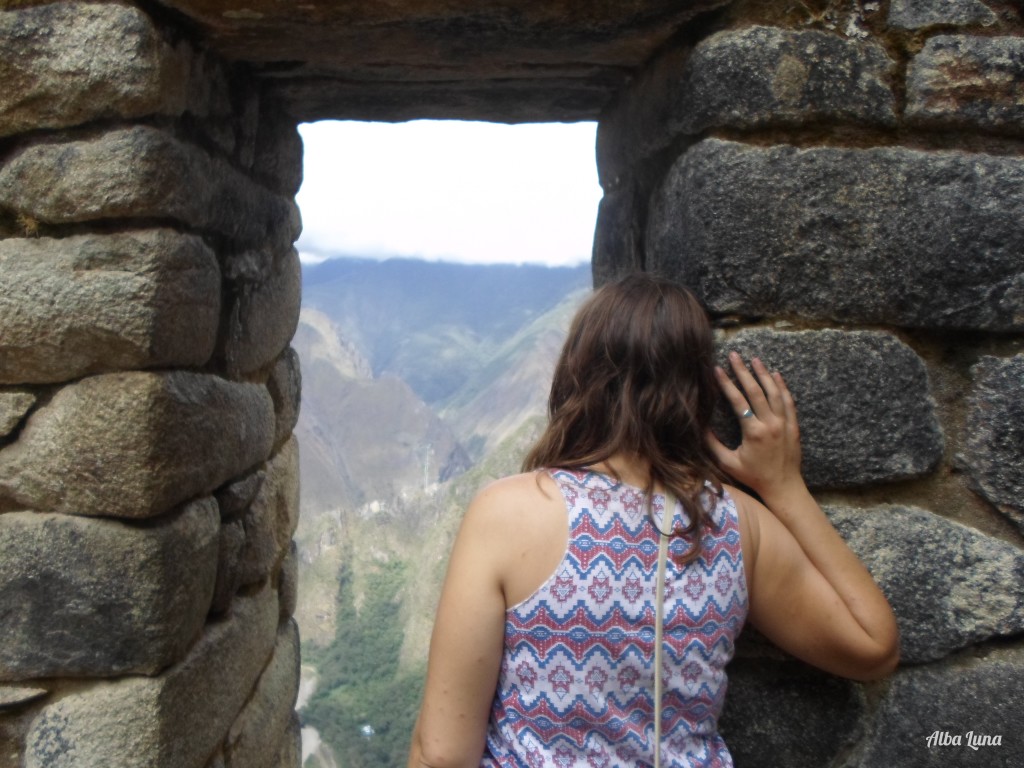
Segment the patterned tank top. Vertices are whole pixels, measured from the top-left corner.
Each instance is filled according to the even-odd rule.
[[[481,766],[509,768],[630,768],[653,765],[655,598],[659,536],[648,516],[642,491],[598,472],[551,471],[563,495],[569,515],[568,550],[552,575],[533,595],[507,611],[503,659]],[[680,569],[673,561],[686,554],[688,545],[678,537],[671,539],[665,585],[661,761],[666,768],[725,767],[734,765],[716,726],[726,691],[725,668],[747,614],[747,595],[736,509],[728,493],[719,498],[710,489],[704,494],[709,511],[699,558]],[[652,498],[653,517],[661,522],[665,498],[657,494]],[[677,503],[673,523],[687,525],[687,516]]]

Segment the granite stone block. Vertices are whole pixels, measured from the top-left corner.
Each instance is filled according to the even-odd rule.
[[[974,384],[968,398],[965,448],[957,460],[965,467],[972,484],[984,498],[993,504],[1024,532],[1024,354],[1009,358],[984,357],[971,371]]]
[[[229,382],[211,375],[181,371],[169,373],[118,373],[88,377],[59,390],[45,406],[36,408],[14,442],[0,450],[0,509],[30,509],[76,515],[143,518],[161,515],[182,502],[208,493],[263,461],[270,452],[274,431],[273,403],[264,385]]]
[[[155,678],[133,677],[98,684],[65,696],[43,708],[32,722],[25,742],[24,768],[204,768],[252,692],[277,642],[278,610],[273,591],[267,588],[255,596],[236,599],[226,619],[209,624],[186,658]]]
[[[912,327],[1024,331],[1024,217],[1024,160],[1017,157],[950,151],[925,151],[895,147],[860,149],[824,147],[756,146],[708,138],[678,157],[652,199],[647,231],[647,266],[692,287],[714,313],[800,317]]]
[[[212,595],[216,570],[218,516],[215,502],[207,497],[148,527],[132,526],[119,521],[30,512],[11,512],[0,515],[0,614],[3,618],[3,642],[0,646],[0,680],[64,677],[109,677],[128,674],[154,674],[181,659],[203,626]]]
[[[781,370],[797,402],[802,439],[804,476],[810,487],[850,487],[922,476],[932,471],[943,456],[943,437],[937,418],[924,364],[914,351],[891,334],[882,332],[825,330],[791,332],[749,328],[721,342],[721,362],[726,368],[725,351],[736,350],[747,360],[757,355],[773,370]],[[737,439],[738,433],[723,431],[722,438]]]
[[[914,506],[887,506],[867,509],[830,507],[826,510],[835,527],[868,568],[893,607],[901,635],[901,663],[914,664],[938,660],[959,649],[992,639],[1010,637],[1024,633],[1024,550]]]
[[[140,9],[128,5],[91,2],[57,3],[6,10],[0,14],[0,37],[4,42],[4,53],[0,60],[0,137],[36,129],[71,126],[102,119],[135,118],[153,114],[178,114],[186,108],[189,59],[183,49],[170,46],[155,23]]]
[[[906,115],[909,120],[922,125],[988,130],[1019,135],[1024,134],[1024,38],[1007,36],[993,37],[955,35],[939,35],[928,39],[922,51],[913,58],[908,66]]]
[[[258,185],[227,162],[165,131],[145,124],[124,128],[115,128],[98,136],[52,142],[31,143],[15,151],[0,167],[0,206],[48,224],[67,224],[112,219],[170,219],[186,226],[232,239],[238,247],[262,247],[274,253],[286,252],[302,227],[295,202]]]
[[[64,238],[12,238],[0,241],[0,383],[53,383],[107,371],[164,367],[198,367],[204,365],[214,353],[220,319],[221,299],[221,275],[215,254],[200,238],[164,228],[108,234],[75,235]]]

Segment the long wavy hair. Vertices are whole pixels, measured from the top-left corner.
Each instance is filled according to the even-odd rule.
[[[689,521],[688,527],[670,532],[691,541],[684,563],[700,555],[701,532],[707,517],[702,497],[708,480],[719,495],[723,477],[704,441],[718,395],[714,372],[713,336],[709,318],[698,300],[685,286],[638,271],[601,287],[578,309],[555,369],[548,405],[549,425],[523,461],[524,472],[544,468],[585,469],[620,454],[643,459],[650,468],[645,495],[650,516],[654,485],[659,484],[682,502]],[[660,521],[651,520],[660,532]]]

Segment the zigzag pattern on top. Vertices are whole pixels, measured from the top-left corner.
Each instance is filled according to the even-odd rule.
[[[552,471],[567,505],[570,531],[568,551],[556,570],[534,594],[506,613],[505,651],[482,765],[521,768],[609,768],[652,763],[656,567],[659,535],[649,520],[644,492],[597,472]],[[709,521],[702,531],[701,556],[682,568],[669,559],[664,596],[663,716],[662,764],[687,768],[733,765],[716,728],[726,689],[725,667],[746,617],[747,595],[735,506],[727,494],[719,498],[710,490],[705,494]],[[666,500],[658,494],[651,498],[652,513],[659,520]],[[669,545],[675,555],[686,554],[688,543],[675,537]],[[686,526],[689,518],[677,503],[672,522]]]

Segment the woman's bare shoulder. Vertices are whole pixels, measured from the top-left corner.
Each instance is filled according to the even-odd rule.
[[[542,505],[561,498],[557,485],[546,471],[535,471],[503,477],[488,484],[478,492],[469,508],[483,515],[504,514],[511,512],[529,512]]]
[[[478,552],[484,554],[489,568],[495,575],[505,597],[507,607],[517,604],[531,594],[549,577],[564,554],[568,533],[568,518],[564,501],[556,483],[547,472],[531,472],[500,479],[489,484],[479,492],[469,508],[464,525]]]
[[[554,480],[545,472],[530,472],[506,477],[493,481],[480,490],[469,506],[464,521],[464,527],[468,526],[491,542],[518,543],[533,545],[539,537],[545,536],[565,525],[565,509],[561,494]]]

